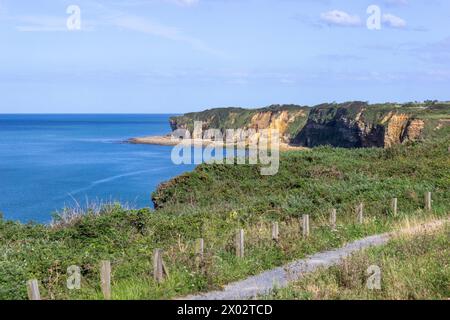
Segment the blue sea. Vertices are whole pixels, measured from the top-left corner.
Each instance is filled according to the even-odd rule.
[[[96,202],[117,200],[137,208],[152,207],[151,194],[156,188],[158,184],[184,172],[194,169],[194,165],[174,165],[170,158],[172,147],[151,145],[136,145],[123,143],[127,138],[150,135],[164,135],[170,132],[169,115],[54,115],[0,115],[0,211],[6,219],[17,220],[24,222],[32,221],[46,223],[50,221],[53,213],[67,206],[83,205],[89,202]]]

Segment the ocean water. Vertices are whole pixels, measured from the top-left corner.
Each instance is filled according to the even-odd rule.
[[[170,158],[172,146],[136,145],[121,143],[126,139],[138,136],[167,134],[171,130],[168,121],[170,115],[0,115],[0,211],[6,219],[17,220],[24,222],[33,221],[44,223],[49,222],[53,213],[65,206],[84,205],[88,201],[94,202],[116,200],[137,207],[152,207],[151,194],[160,183],[182,173],[193,169],[194,165],[174,165]]]

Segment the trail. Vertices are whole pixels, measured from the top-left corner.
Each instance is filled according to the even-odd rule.
[[[337,264],[343,259],[358,251],[371,247],[384,245],[393,237],[401,233],[416,233],[439,228],[450,219],[435,221],[413,227],[408,227],[397,232],[381,234],[367,237],[347,244],[340,248],[315,254],[307,258],[295,261],[284,266],[273,269],[237,282],[226,285],[222,291],[214,291],[202,294],[192,295],[182,298],[186,300],[231,300],[252,299],[259,295],[268,294],[274,287],[279,288],[286,287],[289,283],[297,280],[306,274],[314,271],[321,267],[329,267]]]

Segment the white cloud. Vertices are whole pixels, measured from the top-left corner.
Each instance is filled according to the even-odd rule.
[[[127,14],[120,10],[113,9],[99,4],[101,11],[94,20],[87,21],[83,19],[83,26],[82,30],[89,31],[98,26],[119,28],[163,38],[174,41],[184,43],[199,51],[202,51],[223,58],[228,58],[225,54],[208,46],[205,42],[195,37],[187,35],[181,30],[177,28],[157,23],[141,17]],[[16,25],[16,30],[23,32],[45,32],[68,31],[67,24],[67,19],[70,15],[62,15],[60,16],[23,16],[7,17],[8,20],[13,21]],[[197,4],[201,0],[157,0],[173,3],[182,6],[191,6]],[[129,4],[137,5],[146,3],[150,0],[139,0],[135,2],[130,1],[125,4]]]
[[[331,11],[325,12],[321,14],[321,20],[327,23],[327,24],[341,26],[349,27],[353,27],[360,26],[361,24],[361,20],[359,16],[357,15],[352,15],[344,11],[337,10],[333,10]]]
[[[389,27],[394,28],[405,28],[407,24],[405,20],[397,16],[387,13],[389,14],[384,14],[382,17],[382,22]]]
[[[209,47],[201,40],[184,34],[177,28],[171,27],[156,23],[140,17],[128,15],[123,15],[111,21],[112,24],[117,27],[137,32],[139,32],[167,39],[186,43],[198,50],[210,53],[219,56],[223,56],[223,54]]]
[[[332,10],[321,14],[321,20],[327,24],[332,25],[346,27],[363,27],[362,20],[358,15],[352,15],[344,11],[338,10]],[[392,28],[406,28],[407,22],[403,19],[393,14],[389,13],[382,15],[382,23],[386,26]]]

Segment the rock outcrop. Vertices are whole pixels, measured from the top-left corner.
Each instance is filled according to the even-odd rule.
[[[192,135],[195,121],[202,121],[202,130],[215,129],[219,129],[223,133],[228,129],[254,129],[257,134],[259,130],[266,129],[278,129],[280,133],[280,137],[284,143],[290,142],[301,129],[307,121],[310,108],[293,105],[273,105],[265,108],[250,110],[249,109],[233,108],[212,109],[196,113],[189,113],[182,116],[172,117],[170,123],[172,130],[181,129],[189,130]],[[204,136],[205,139],[209,139],[209,136]]]
[[[415,141],[421,138],[425,124],[424,120],[417,119],[407,110],[397,107],[391,108],[372,106],[362,102],[354,102],[346,105],[331,105],[319,106],[313,109],[305,126],[293,140],[293,143],[302,145],[308,147],[313,147],[321,145],[329,145],[337,147],[353,148],[380,147],[389,147],[409,141]]]
[[[450,103],[411,103],[402,105],[389,103],[373,105],[357,101],[340,104],[323,104],[311,108],[307,107],[291,105],[275,105],[265,108],[253,110],[238,108],[231,108],[213,109],[170,118],[170,123],[173,130],[180,129],[186,129],[192,132],[194,121],[202,121],[203,130],[214,128],[223,132],[227,129],[253,129],[257,132],[262,129],[279,129],[281,142],[307,147],[313,147],[323,145],[348,148],[389,147],[411,141],[416,141],[424,137],[427,126],[437,129],[444,124],[448,125],[450,116]]]

